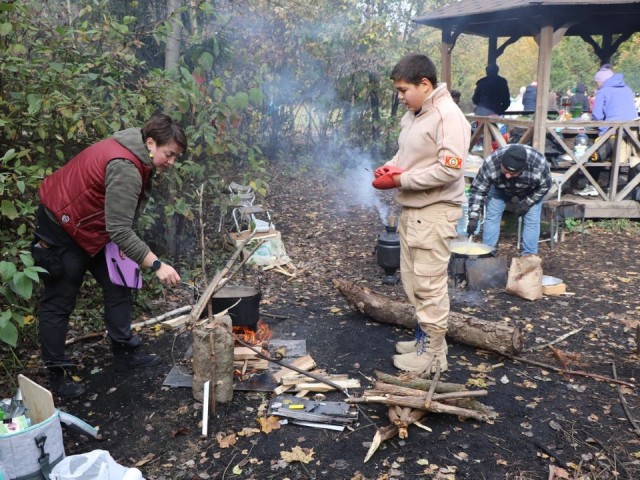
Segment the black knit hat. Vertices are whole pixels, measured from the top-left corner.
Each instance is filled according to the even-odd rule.
[[[527,161],[527,153],[526,148],[522,145],[511,145],[506,150],[502,158],[502,167],[510,173],[516,173],[520,172],[525,168]]]

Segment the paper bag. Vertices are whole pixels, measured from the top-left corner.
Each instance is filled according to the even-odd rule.
[[[537,300],[543,297],[542,288],[542,280],[543,272],[541,264],[541,259],[536,255],[527,255],[525,256],[513,258],[509,269],[506,288],[506,292],[528,300]]]

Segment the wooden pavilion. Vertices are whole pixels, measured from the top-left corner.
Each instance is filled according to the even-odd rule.
[[[441,80],[451,86],[451,58],[458,37],[463,34],[487,37],[489,47],[487,64],[494,63],[507,47],[523,37],[532,36],[538,45],[537,87],[536,109],[531,117],[516,118],[486,117],[469,115],[469,120],[479,124],[471,144],[482,137],[484,157],[490,153],[492,141],[502,145],[506,143],[498,124],[505,124],[508,130],[518,129],[524,132],[518,142],[530,144],[544,154],[546,140],[549,135],[561,146],[572,159],[568,167],[554,175],[555,181],[547,199],[557,198],[556,202],[569,201],[584,204],[585,218],[640,218],[640,203],[626,198],[640,182],[640,174],[618,190],[618,180],[629,168],[629,156],[640,156],[640,143],[638,139],[639,119],[629,122],[562,121],[549,119],[547,110],[550,87],[551,53],[553,47],[565,36],[578,36],[592,46],[601,63],[608,63],[621,44],[640,29],[640,1],[532,0],[459,0],[413,19],[418,23],[441,29]],[[591,131],[600,126],[612,127],[602,136],[597,138],[582,156],[574,156],[571,137],[581,130]],[[599,196],[595,199],[579,197],[568,193],[569,186],[576,183],[579,171],[596,189]],[[590,162],[590,155],[615,134],[615,152],[610,162]],[[593,166],[610,166],[610,177],[608,191],[599,186],[588,170]],[[622,137],[627,139],[632,155],[623,155]]]

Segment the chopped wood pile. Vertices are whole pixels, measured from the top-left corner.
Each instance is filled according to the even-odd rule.
[[[288,365],[295,367],[296,370],[284,367],[273,374],[274,379],[279,385],[274,391],[275,395],[280,395],[285,392],[297,392],[295,396],[302,397],[310,392],[324,392],[357,388],[361,386],[359,380],[355,379],[349,379],[347,374],[329,374],[323,370],[316,369],[317,364],[310,355],[305,355],[295,359]],[[308,372],[307,375],[298,371]]]
[[[263,371],[269,369],[269,363],[267,360],[260,358],[255,350],[244,346],[234,346],[234,369],[242,375],[244,375],[249,372]],[[261,347],[256,347],[257,351]]]
[[[392,425],[379,428],[376,433],[364,461],[368,461],[378,449],[382,442],[398,436],[403,439],[408,437],[408,427],[413,424],[430,432],[429,428],[420,423],[429,412],[451,414],[459,417],[487,421],[496,414],[475,398],[485,396],[489,393],[485,390],[470,391],[466,389],[464,385],[454,383],[440,382],[436,377],[432,380],[417,378],[413,375],[407,374],[397,377],[377,371],[374,373],[378,379],[375,383],[373,388],[365,391],[362,397],[354,397],[346,399],[347,403],[355,404],[366,403],[380,403],[388,406],[388,415]]]

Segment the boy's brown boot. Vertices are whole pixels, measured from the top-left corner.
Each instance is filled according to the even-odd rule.
[[[421,346],[423,345],[421,341],[417,340],[413,340],[411,341],[405,341],[397,342],[395,346],[396,352],[400,354],[415,352],[417,352],[424,348]],[[445,355],[448,355],[448,346],[445,342]],[[425,343],[426,341],[426,335],[425,337]]]
[[[436,369],[436,362],[440,361],[440,369],[442,373],[448,369],[448,365],[446,355],[446,341],[444,332],[429,331],[429,344],[427,350],[422,353],[418,351],[410,352],[393,356],[393,362],[395,367],[401,370],[410,372],[421,373],[425,372],[429,374],[435,373]]]
[[[416,325],[416,329],[415,336],[414,340],[410,341],[405,341],[397,342],[395,346],[397,353],[402,354],[414,352],[424,353],[427,349],[428,334],[423,331],[419,325]],[[445,355],[448,355],[448,347],[445,341]]]

